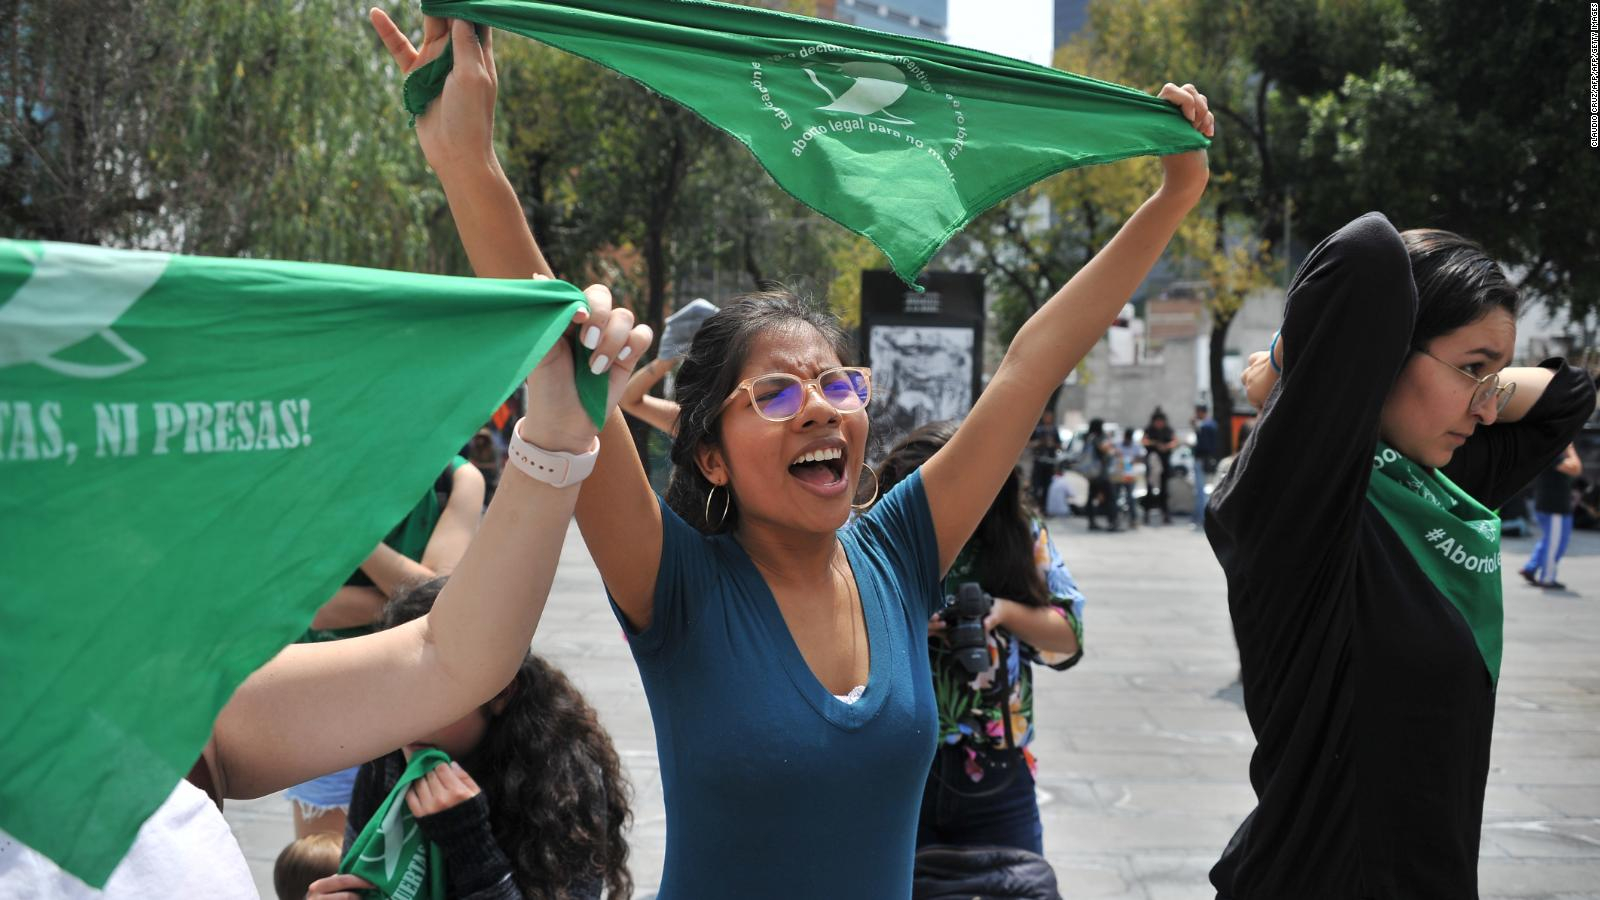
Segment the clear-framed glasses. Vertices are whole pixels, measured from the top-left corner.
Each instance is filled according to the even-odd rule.
[[[1446,366],[1475,382],[1476,386],[1470,400],[1468,409],[1470,414],[1482,414],[1493,408],[1496,415],[1503,411],[1515,392],[1516,386],[1515,382],[1500,384],[1498,373],[1492,373],[1480,377],[1445,361],[1424,350],[1416,349],[1417,352]]]
[[[840,413],[852,413],[864,409],[871,400],[871,373],[867,367],[837,367],[823,371],[814,379],[802,379],[790,373],[773,373],[748,379],[737,386],[721,406],[724,411],[743,392],[748,394],[752,408],[763,418],[773,422],[782,422],[794,418],[805,406],[807,390],[815,389],[827,404]]]

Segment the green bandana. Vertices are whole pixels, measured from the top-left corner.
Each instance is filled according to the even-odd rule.
[[[0,828],[94,887],[102,887],[146,820],[195,763],[218,712],[243,679],[303,632],[317,610],[432,485],[445,464],[518,385],[586,301],[578,288],[561,282],[449,277],[296,262],[204,258],[68,244],[0,239],[0,689]],[[597,423],[604,420],[607,378],[591,374],[578,351],[578,394]]]
[[[696,113],[746,146],[782,189],[817,212],[872,240],[909,283],[948,239],[984,210],[1038,180],[1069,168],[1204,148],[1210,144],[1168,103],[1138,90],[972,49],[748,6],[688,0],[424,0],[423,13],[460,19],[530,37],[615,70]],[[403,91],[407,110],[418,116],[441,90],[452,61],[449,53],[411,73]]]
[[[1498,682],[1503,646],[1503,608],[1499,517],[1436,471],[1424,469],[1380,441],[1373,458],[1374,471],[1366,496],[1376,506],[1434,585],[1458,609],[1470,628],[1494,684]]]
[[[353,842],[340,864],[338,872],[353,874],[375,885],[379,896],[396,900],[443,900],[446,895],[443,855],[439,848],[424,838],[404,798],[410,784],[438,765],[449,763],[449,755],[435,748],[429,748],[414,754],[394,787]]]

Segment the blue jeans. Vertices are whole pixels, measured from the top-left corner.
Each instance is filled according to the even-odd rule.
[[[1033,777],[1020,750],[991,751],[978,757],[986,776],[975,784],[965,772],[966,750],[960,746],[939,745],[925,789],[917,833],[917,848],[935,844],[958,845],[992,845],[1018,848],[1042,855],[1042,828]]]
[[[1202,463],[1197,459],[1194,464],[1194,476],[1195,500],[1191,518],[1194,525],[1201,526],[1204,522],[1204,512],[1208,494],[1205,471]]]
[[[1573,516],[1535,511],[1541,534],[1528,563],[1521,570],[1531,574],[1541,583],[1557,582],[1557,566],[1567,549],[1573,522]]]

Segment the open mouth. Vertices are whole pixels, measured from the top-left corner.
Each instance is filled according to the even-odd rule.
[[[843,447],[824,447],[801,454],[789,465],[789,473],[794,477],[810,485],[818,487],[832,487],[841,484],[844,480]]]

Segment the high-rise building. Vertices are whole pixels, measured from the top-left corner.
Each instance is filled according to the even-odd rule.
[[[820,7],[819,14],[839,21],[887,32],[942,41],[947,40],[947,0],[844,0],[820,3],[818,7],[832,6],[831,13]]]
[[[1087,25],[1087,7],[1090,0],[1054,0],[1054,40],[1056,48],[1062,46],[1076,32]]]

